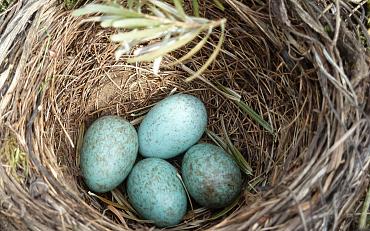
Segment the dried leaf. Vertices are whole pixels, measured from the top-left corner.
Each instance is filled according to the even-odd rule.
[[[135,210],[126,199],[119,190],[115,189],[112,192],[112,194],[114,198],[120,205],[125,206],[125,211],[131,211],[136,214],[138,213]]]
[[[319,21],[311,17],[312,16],[308,14],[296,0],[290,0],[291,4],[292,2],[297,12],[303,21],[307,23],[311,28],[321,35],[326,39],[330,41],[331,40],[323,28],[325,28],[321,25],[319,25]]]
[[[127,224],[125,220],[119,211],[114,207],[110,205],[108,205],[107,208],[117,216],[120,221],[125,227],[125,228],[129,229],[128,228]]]
[[[127,208],[117,203],[111,201],[105,198],[95,194],[89,191],[88,194],[91,196],[93,196],[97,198],[103,202],[108,205],[115,206],[113,207],[119,208],[124,210]]]

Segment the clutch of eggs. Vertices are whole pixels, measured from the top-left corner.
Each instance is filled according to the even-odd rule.
[[[86,184],[90,190],[100,193],[108,192],[119,185],[127,178],[127,191],[130,202],[139,214],[144,218],[152,221],[159,227],[173,226],[181,222],[187,210],[187,200],[184,185],[193,199],[199,204],[208,208],[220,208],[228,205],[240,194],[242,182],[241,173],[235,161],[223,149],[211,144],[196,144],[202,136],[207,126],[207,114],[206,109],[202,101],[193,96],[185,94],[177,94],[168,97],[157,103],[147,114],[140,125],[137,134],[134,127],[127,121],[117,116],[107,116],[97,119],[88,129],[85,134],[80,159],[81,170]],[[175,167],[165,160],[176,156],[185,152],[182,164],[183,185]],[[140,161],[134,165],[138,153],[147,158]]]

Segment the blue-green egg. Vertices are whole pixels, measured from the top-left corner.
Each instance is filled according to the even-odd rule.
[[[207,114],[205,106],[199,98],[186,94],[177,94],[168,97],[162,100],[149,111],[138,128],[139,146],[139,152],[146,157],[155,157],[165,159],[174,157],[184,152],[198,141],[205,131],[207,123]]]
[[[110,191],[116,187],[125,180],[134,165],[138,151],[138,139],[136,130],[129,122],[118,116],[106,116],[100,118],[93,122],[86,132],[85,134],[81,151],[80,161],[80,165],[83,177],[86,184],[92,191],[101,193]]]
[[[134,167],[128,178],[127,187],[128,196],[131,203],[136,210],[144,219],[151,220],[159,227],[163,227],[172,226],[180,223],[186,212],[187,206],[187,199],[185,191],[174,167],[166,161],[158,158],[148,158],[138,162]]]
[[[242,178],[240,170],[234,159],[221,148],[211,144],[197,144],[189,149],[184,156],[182,164],[182,178],[189,193],[194,200],[201,205],[208,208],[220,208],[229,205],[240,193],[242,185]]]

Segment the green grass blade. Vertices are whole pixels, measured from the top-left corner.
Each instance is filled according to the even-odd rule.
[[[155,6],[153,5],[149,5],[149,8],[152,13],[156,16],[160,18],[166,18],[166,15]]]
[[[367,217],[370,206],[370,186],[369,186],[365,199],[364,203],[363,204],[361,213],[359,223],[359,229],[361,230],[365,230],[369,224],[368,221]]]
[[[226,142],[220,137],[211,131],[207,130],[206,131],[207,136],[217,145],[219,146],[229,153],[235,160],[242,171],[247,175],[253,175],[253,170],[250,166],[250,164],[246,161],[244,157],[240,152],[232,143],[227,134],[227,132],[225,128],[223,128],[226,138]]]
[[[225,119],[221,118],[221,123],[223,131],[225,135],[227,145],[229,150],[236,160],[240,168],[242,169],[245,174],[249,175],[253,175],[253,170],[250,165],[245,159],[244,157],[236,147],[235,147],[230,138],[228,135],[224,121],[224,120]]]
[[[127,3],[128,8],[131,9],[134,7],[134,2],[137,0],[128,0]]]
[[[182,47],[197,37],[201,31],[201,28],[190,33],[185,34],[175,39],[170,40],[157,43],[158,44],[153,44],[153,46],[154,50],[150,52],[136,57],[130,58],[127,60],[129,63],[143,61],[151,61],[158,57],[163,56],[173,51]]]
[[[225,8],[223,4],[218,0],[213,0],[213,1],[217,8],[223,11],[225,10]]]
[[[230,95],[231,95],[237,99],[237,101],[240,101],[241,97],[242,96],[233,90],[229,88],[224,86],[218,82],[215,82],[218,88],[224,92]]]
[[[129,18],[132,17],[143,17],[143,15],[134,11],[123,8],[120,6],[116,5],[112,6],[100,4],[88,4],[82,8],[74,10],[72,13],[73,16],[80,16],[88,14],[97,13],[99,13],[111,15],[118,15]]]
[[[206,36],[193,48],[185,55],[176,61],[172,63],[169,64],[169,66],[175,65],[183,62],[184,61],[189,59],[201,49],[206,43],[209,38],[212,31],[212,28],[210,28],[210,29]]]
[[[185,20],[186,16],[186,15],[181,2],[180,0],[173,0],[176,8],[178,12],[178,16],[183,20]]]
[[[250,175],[253,176],[253,170],[250,165],[245,159],[244,157],[236,147],[231,144],[233,146],[229,147],[234,151],[232,151],[234,155],[234,156],[237,160],[243,171],[246,175]]]
[[[176,14],[178,14],[177,10],[172,6],[169,4],[168,3],[156,0],[150,0],[151,3],[157,7],[176,17],[179,16]]]
[[[192,4],[194,16],[198,17],[200,16],[199,9],[199,4],[198,0],[192,0]]]
[[[216,82],[216,84],[220,89],[224,91],[228,94],[232,95],[236,97],[238,96],[239,100],[234,100],[235,102],[244,113],[248,115],[255,121],[265,129],[272,134],[274,134],[273,128],[272,127],[268,122],[264,120],[262,116],[260,115],[255,111],[248,105],[243,101],[241,100],[241,96],[235,92],[228,88]]]
[[[156,20],[147,19],[139,18],[127,18],[129,19],[125,19],[117,20],[112,23],[112,27],[119,28],[131,29],[134,28],[153,27],[161,25],[161,22],[160,22]]]
[[[208,130],[206,130],[206,133],[209,138],[217,145],[224,149],[225,150],[229,149],[228,148],[227,144],[217,135],[213,132]]]
[[[254,188],[258,185],[262,183],[265,179],[261,178],[262,177],[258,177],[254,179],[252,179],[252,180],[248,182],[248,185],[247,190],[250,191],[255,191],[253,192],[258,193],[258,191]]]
[[[221,26],[221,36],[218,43],[213,52],[203,66],[192,76],[184,80],[187,82],[189,82],[200,76],[208,67],[216,58],[219,53],[221,49],[221,47],[224,41],[225,35],[225,23],[222,23]]]
[[[260,115],[255,111],[248,105],[244,102],[242,101],[237,102],[235,103],[240,107],[243,112],[247,114],[254,120],[259,124],[265,129],[272,134],[274,134],[274,131],[272,127],[268,122],[264,120],[262,116]]]

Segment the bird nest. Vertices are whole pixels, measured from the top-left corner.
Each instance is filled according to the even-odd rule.
[[[189,60],[174,66],[166,65],[174,59],[188,52],[194,44],[190,44],[164,57],[159,73],[153,73],[151,62],[127,63],[124,58],[115,60],[113,55],[118,46],[109,40],[114,30],[101,28],[98,23],[83,23],[59,2],[42,0],[26,1],[18,0],[0,16],[0,128],[1,178],[0,185],[1,211],[16,227],[34,230],[108,230],[151,229],[153,225],[142,220],[131,208],[124,189],[120,188],[108,193],[97,195],[89,192],[82,179],[79,168],[79,152],[84,131],[97,118],[104,115],[120,115],[136,126],[152,105],[172,93],[183,92],[197,96],[205,103],[209,115],[208,132],[202,139],[210,141],[216,138],[243,155],[241,162],[253,170],[246,177],[243,193],[232,205],[220,210],[208,210],[195,205],[189,210],[181,224],[170,229],[255,230],[263,229],[296,230],[349,228],[350,222],[348,216],[368,185],[367,173],[370,161],[369,95],[369,59],[366,50],[370,40],[364,25],[363,6],[345,1],[308,0],[250,1],[225,0],[225,11],[200,3],[200,12],[205,17],[214,19],[227,18],[224,42],[219,54],[206,71],[192,81],[184,81],[201,67],[213,51],[221,32],[216,29],[202,49]],[[180,160],[171,160],[176,167]]]

